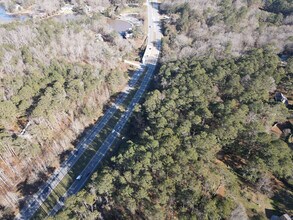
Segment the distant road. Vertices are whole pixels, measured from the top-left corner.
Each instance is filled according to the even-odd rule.
[[[120,133],[130,116],[136,104],[137,104],[144,93],[153,75],[158,60],[161,47],[161,36],[162,38],[158,7],[156,0],[152,2],[147,1],[148,19],[148,40],[146,50],[143,57],[143,63],[138,71],[135,72],[129,83],[129,87],[135,86],[142,73],[146,72],[142,82],[139,88],[125,111],[111,132],[104,141],[99,149],[81,173],[80,172],[81,179],[75,180],[67,191],[63,196],[65,199],[72,195],[77,193],[84,185],[106,154],[117,137],[120,136]],[[101,131],[117,110],[117,106],[121,105],[125,100],[129,92],[125,92],[118,96],[114,105],[110,108],[109,108],[101,119],[76,146],[76,154],[72,153],[70,157],[61,165],[60,169],[56,170],[46,183],[40,189],[20,212],[16,217],[16,219],[30,219],[48,197],[53,190],[59,183],[77,161],[84,152],[88,146],[94,139],[99,132]],[[58,202],[51,211],[49,215],[53,215],[59,211],[63,204],[62,202]]]

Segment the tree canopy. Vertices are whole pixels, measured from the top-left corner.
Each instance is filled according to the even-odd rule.
[[[228,219],[233,210],[243,203],[240,193],[240,188],[244,183],[239,182],[238,176],[249,182],[257,188],[268,175],[286,179],[292,178],[293,163],[292,158],[293,154],[287,143],[280,139],[276,139],[268,130],[274,121],[285,120],[289,110],[279,104],[271,103],[269,94],[275,87],[278,76],[279,68],[277,58],[270,49],[258,49],[242,57],[222,60],[203,58],[196,58],[181,60],[167,63],[161,66],[157,79],[159,83],[155,87],[147,96],[145,101],[135,114],[130,124],[130,129],[134,134],[125,147],[119,150],[111,160],[110,164],[105,166],[92,177],[92,181],[82,193],[90,193],[95,199],[94,212],[86,201],[86,197],[72,197],[66,204],[65,209],[58,216],[69,220],[71,212],[80,212],[78,207],[83,205],[88,212],[81,218],[85,219],[92,214],[97,218],[111,219],[115,218],[138,219],[168,219],[177,217],[181,219]],[[232,169],[219,165],[218,158],[219,154],[234,158],[232,165],[228,160],[223,160]],[[218,192],[220,187],[225,187],[225,194]],[[259,189],[264,190],[263,184]],[[75,200],[76,204],[69,202]]]

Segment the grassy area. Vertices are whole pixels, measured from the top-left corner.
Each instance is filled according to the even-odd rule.
[[[41,205],[41,206],[35,214],[31,219],[34,220],[46,219],[45,218],[47,215],[48,210],[43,206],[45,205]]]
[[[253,216],[258,213],[265,213],[265,209],[273,209],[272,204],[272,200],[267,196],[254,190],[249,187],[245,187],[241,192],[241,196],[240,194],[237,201],[241,201],[245,208],[246,208],[248,216],[252,217]]]
[[[249,219],[263,219],[261,218],[256,218],[256,216],[260,216],[264,217],[264,212],[267,216],[276,215],[281,215],[284,213],[291,215],[293,214],[293,194],[290,190],[290,185],[289,187],[283,182],[280,181],[271,174],[270,178],[271,182],[270,184],[271,190],[266,192],[255,189],[257,188],[245,179],[235,170],[231,167],[229,165],[227,170],[227,164],[221,161],[219,164],[217,161],[217,166],[220,167],[221,165],[221,172],[228,176],[230,180],[230,184],[237,186],[241,186],[241,190],[230,186],[230,189],[237,190],[236,194],[234,190],[233,196],[235,200],[242,204],[245,208]],[[234,178],[237,182],[233,183]]]
[[[137,89],[137,88],[131,90],[123,103],[119,109],[115,113],[104,127],[95,138],[72,168],[64,177],[61,182],[57,185],[38,211],[32,219],[43,219],[46,217],[48,212],[52,209],[59,199],[67,190],[76,178],[80,173],[86,166],[91,159],[98,150],[106,138],[110,133],[119,120],[123,113],[121,109],[125,109],[129,104],[134,96]],[[138,83],[139,84],[142,82],[142,78],[144,75],[143,73]]]

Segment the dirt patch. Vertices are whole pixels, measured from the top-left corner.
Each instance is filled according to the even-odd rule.
[[[217,195],[221,197],[225,197],[225,188],[222,184],[221,186],[219,186],[216,192]]]

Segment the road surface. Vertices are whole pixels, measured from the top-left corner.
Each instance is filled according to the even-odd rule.
[[[115,126],[112,131],[107,137],[97,152],[88,164],[84,170],[80,173],[81,179],[74,181],[68,190],[63,196],[65,199],[74,194],[80,191],[97,167],[108,151],[111,147],[116,138],[120,136],[121,131],[127,122],[133,111],[135,106],[139,101],[144,93],[154,73],[155,68],[158,60],[161,46],[161,36],[158,9],[158,5],[154,4],[148,3],[148,7],[149,29],[148,33],[155,33],[155,35],[149,35],[155,37],[150,37],[148,40],[148,44],[146,49],[145,58],[145,63],[147,70],[140,87],[137,91],[131,102],[126,110],[122,115],[120,119]],[[62,202],[58,202],[49,214],[54,215],[61,209],[64,203]]]
[[[84,185],[90,176],[95,170],[98,165],[110,148],[129,118],[135,106],[139,101],[146,89],[148,84],[154,73],[154,70],[157,63],[161,47],[161,36],[160,23],[158,9],[158,4],[154,1],[152,2],[147,2],[148,18],[148,36],[147,47],[143,57],[143,63],[137,72],[135,72],[129,83],[130,88],[135,86],[140,76],[147,70],[140,86],[128,107],[102,145],[83,171],[80,174],[82,179],[78,180],[75,180],[63,197],[64,199],[78,192]],[[72,153],[70,157],[61,165],[60,169],[56,170],[52,176],[49,179],[34,196],[21,211],[17,216],[16,219],[27,219],[31,218],[41,205],[43,201],[45,201],[53,190],[78,160],[90,143],[94,140],[96,136],[104,127],[117,110],[117,106],[121,105],[128,95],[127,91],[118,96],[115,103],[109,108],[101,119],[76,146],[76,153]],[[63,202],[58,202],[49,214],[54,215],[62,207]]]
[[[105,126],[111,118],[117,111],[117,106],[121,105],[127,97],[129,91],[125,91],[117,97],[116,102],[107,110],[103,116],[91,129],[80,142],[76,146],[75,152],[76,153],[72,152],[68,159],[61,164],[60,168],[55,171],[48,180],[30,200],[25,204],[27,204],[20,212],[16,217],[16,219],[28,219],[32,217],[34,213],[38,210],[43,201],[45,201],[50,194],[53,190],[59,183],[62,179],[80,158],[89,145],[94,140],[96,136]],[[130,89],[136,85],[139,78],[145,70],[141,68],[134,73],[128,84]]]

